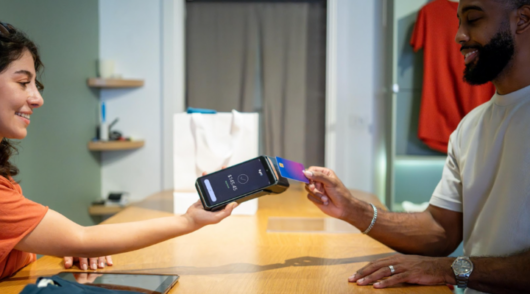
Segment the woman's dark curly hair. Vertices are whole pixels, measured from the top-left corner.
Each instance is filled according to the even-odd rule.
[[[34,61],[35,71],[38,73],[43,67],[36,45],[22,32],[16,29],[11,25],[6,23],[0,22],[0,73],[4,72],[12,62],[18,60],[27,49],[32,54]],[[5,138],[0,142],[0,175],[8,179],[18,174],[18,168],[9,161],[10,157],[18,151],[16,149],[10,141]],[[36,79],[37,88],[41,91],[43,89],[43,85]]]

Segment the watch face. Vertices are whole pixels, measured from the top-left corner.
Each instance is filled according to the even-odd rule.
[[[472,268],[472,264],[468,261],[464,259],[458,259],[456,263],[456,268],[457,268],[459,273],[465,274],[471,272]]]

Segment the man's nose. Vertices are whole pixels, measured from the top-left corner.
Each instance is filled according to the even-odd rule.
[[[464,30],[463,26],[459,26],[459,28],[456,34],[455,38],[455,42],[460,45],[461,45],[469,41],[470,39],[467,32]]]

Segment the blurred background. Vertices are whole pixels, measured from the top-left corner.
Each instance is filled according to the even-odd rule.
[[[402,201],[427,202],[440,178],[445,155],[429,148],[417,136],[423,76],[423,51],[415,53],[409,43],[419,10],[430,1],[422,0],[286,0],[241,1],[173,0],[0,0],[0,19],[24,31],[39,46],[45,67],[43,75],[45,105],[34,113],[28,137],[18,144],[19,152],[15,162],[21,170],[19,177],[25,196],[58,211],[80,224],[89,225],[98,222],[86,211],[92,202],[116,191],[126,192],[132,201],[142,199],[156,192],[173,189],[174,168],[179,164],[174,158],[175,133],[179,131],[179,125],[173,125],[173,114],[185,112],[188,107],[213,109],[219,112],[241,111],[259,113],[259,153],[283,157],[306,164],[325,166],[335,170],[347,187],[375,193],[391,210],[403,211]],[[105,104],[107,122],[119,118],[115,128],[131,139],[142,142],[141,148],[116,151],[88,150],[87,145],[96,135],[102,102]],[[87,80],[98,78],[98,61],[113,61],[112,78],[139,83],[132,86],[105,87],[87,84]]]

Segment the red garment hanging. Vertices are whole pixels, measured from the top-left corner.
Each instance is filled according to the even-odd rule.
[[[496,90],[492,83],[476,86],[469,85],[463,81],[463,74],[465,67],[464,58],[460,51],[460,46],[454,41],[458,28],[457,9],[458,3],[447,0],[435,0],[425,5],[419,12],[410,43],[415,51],[424,49],[424,71],[422,97],[420,112],[418,135],[421,140],[432,149],[447,153],[447,146],[450,134],[455,130],[463,117],[474,108],[483,103],[490,100]]]

